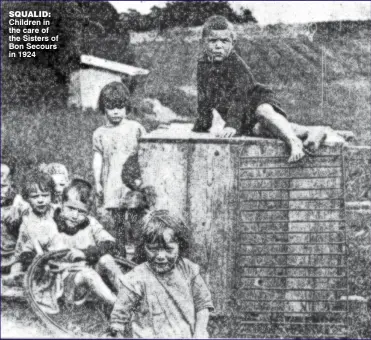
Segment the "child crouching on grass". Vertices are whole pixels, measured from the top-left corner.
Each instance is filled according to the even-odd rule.
[[[62,200],[62,207],[54,212],[53,221],[55,228],[52,233],[48,234],[45,251],[68,249],[68,253],[62,260],[52,264],[52,269],[47,278],[51,284],[44,285],[47,289],[39,292],[37,299],[49,313],[58,312],[58,299],[63,296],[67,303],[82,304],[91,291],[109,305],[113,306],[116,300],[116,293],[107,286],[102,277],[105,276],[117,293],[121,288],[123,274],[111,254],[115,248],[115,240],[102,226],[97,220],[88,215],[92,202],[92,186],[86,181],[79,179],[74,179],[68,187],[63,191]],[[24,259],[26,253],[34,252],[32,248],[32,241],[22,246]]]
[[[100,94],[98,103],[99,109],[105,117],[105,124],[97,129],[93,135],[93,168],[95,183],[96,193],[105,211],[110,211],[114,222],[112,230],[109,230],[115,237],[119,245],[120,255],[126,256],[125,246],[126,242],[125,237],[125,225],[124,218],[125,212],[121,208],[122,199],[129,192],[129,188],[123,183],[122,174],[125,165],[129,158],[135,160],[138,150],[138,140],[146,132],[143,126],[139,123],[135,121],[127,119],[130,103],[130,94],[125,85],[119,82],[111,82],[103,88]]]
[[[166,211],[155,211],[145,216],[142,228],[142,242],[138,249],[138,258],[143,262],[124,276],[123,285],[113,309],[108,334],[114,337],[122,337],[127,326],[131,321],[134,338],[208,338],[207,327],[209,316],[209,311],[213,309],[210,292],[200,274],[198,265],[185,258],[189,244],[190,231],[182,221],[172,216]]]
[[[40,255],[50,247],[50,239],[54,236],[57,231],[53,216],[54,211],[51,205],[52,185],[52,179],[45,174],[38,172],[33,172],[28,174],[25,185],[22,189],[22,198],[29,204],[30,208],[23,216],[15,249],[15,256],[16,262],[12,268],[13,275],[7,278],[7,281],[13,281],[14,284],[20,283],[16,280],[20,280],[24,272],[35,256]]]

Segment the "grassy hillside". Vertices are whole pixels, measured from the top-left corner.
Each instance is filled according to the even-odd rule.
[[[251,68],[257,81],[271,85],[277,92],[292,121],[305,124],[327,124],[339,129],[353,130],[359,138],[359,144],[370,144],[371,139],[370,130],[370,22],[319,23],[312,43],[306,35],[307,25],[278,25],[261,28],[255,25],[246,25],[238,27],[238,40],[236,49]],[[135,45],[138,64],[151,70],[144,95],[156,97],[179,113],[185,115],[194,115],[196,110],[196,99],[191,94],[196,94],[196,67],[197,57],[202,51],[199,41],[200,35],[200,28],[194,29],[175,29],[160,37],[155,34],[133,34],[132,39]],[[187,89],[188,95],[184,91],[180,89]]]
[[[357,23],[325,23],[317,25],[317,30],[312,43],[306,35],[306,25],[278,25],[262,28],[250,25],[238,27],[239,40],[236,48],[249,65],[258,81],[270,84],[277,92],[292,121],[307,124],[327,124],[339,129],[349,129],[356,133],[359,144],[371,145],[370,111],[370,21]],[[71,173],[92,180],[91,162],[92,158],[92,132],[104,121],[98,112],[47,106],[35,107],[14,103],[14,106],[3,107],[1,137],[2,145],[9,149],[18,160],[18,183],[22,183],[28,170],[40,163],[57,161],[66,164]],[[196,115],[196,61],[201,49],[199,44],[200,28],[192,29],[176,29],[159,36],[154,32],[147,34],[133,34],[132,38],[138,66],[150,69],[151,73],[145,84],[137,89],[137,97],[155,97],[179,114],[192,117]],[[369,220],[350,222],[350,261],[349,265],[350,293],[368,298],[368,307],[361,305],[362,313],[358,313],[356,308],[352,308],[350,316],[351,324],[350,338],[365,338],[370,336],[370,246],[370,233]],[[25,333],[35,336],[45,335],[45,329],[30,310],[21,305],[14,309],[13,303],[5,303],[3,307],[2,320],[4,336],[14,336],[14,329],[23,328]],[[143,115],[136,118],[148,128],[154,127]],[[362,177],[368,187],[369,177],[368,172]],[[365,184],[353,183],[353,187]],[[40,333],[34,333],[35,326]]]
[[[339,129],[349,129],[356,133],[359,144],[369,145],[371,141],[370,114],[370,21],[365,22],[325,23],[317,25],[317,30],[312,43],[305,34],[308,29],[303,25],[278,25],[261,28],[255,25],[238,26],[238,42],[236,48],[249,65],[258,81],[270,84],[277,92],[292,121],[307,124],[327,124]],[[9,148],[19,161],[19,172],[22,178],[28,169],[41,162],[62,161],[67,165],[71,172],[92,179],[91,166],[91,134],[102,122],[101,115],[93,111],[82,112],[64,107],[28,107],[18,103],[17,107],[3,107],[2,126],[2,145]],[[132,38],[138,66],[148,68],[151,72],[145,83],[137,89],[136,96],[158,98],[165,105],[169,105],[177,114],[194,117],[196,113],[196,63],[202,49],[199,43],[200,28],[193,29],[175,29],[158,36],[155,32],[143,34],[133,34]],[[142,115],[137,119],[143,121],[147,128],[153,128]]]

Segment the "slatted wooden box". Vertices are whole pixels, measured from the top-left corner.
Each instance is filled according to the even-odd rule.
[[[286,316],[306,316],[313,312],[331,312],[335,307],[335,303],[329,307],[324,301],[329,299],[334,301],[339,299],[343,289],[340,280],[345,279],[345,268],[343,223],[344,217],[342,146],[322,147],[317,157],[308,157],[293,165],[287,164],[288,152],[283,142],[273,139],[251,138],[244,137],[229,139],[214,138],[207,134],[192,133],[190,125],[176,125],[167,130],[157,130],[141,139],[139,155],[144,183],[155,187],[158,196],[157,209],[166,209],[182,217],[191,226],[193,233],[190,258],[201,266],[203,275],[211,289],[217,312],[225,314],[234,309],[237,301],[244,312],[270,314],[284,311]]]

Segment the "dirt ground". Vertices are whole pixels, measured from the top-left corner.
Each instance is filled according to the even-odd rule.
[[[26,302],[1,301],[1,338],[51,338],[52,334],[50,333],[33,312]]]

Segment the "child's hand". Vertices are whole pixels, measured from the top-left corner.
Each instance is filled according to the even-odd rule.
[[[236,129],[230,127],[226,127],[221,130],[221,131],[216,134],[217,137],[227,138],[235,136],[237,132]]]
[[[73,248],[67,253],[66,257],[67,261],[74,262],[80,260],[84,260],[86,258],[84,253],[81,250]]]

